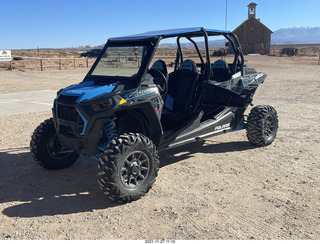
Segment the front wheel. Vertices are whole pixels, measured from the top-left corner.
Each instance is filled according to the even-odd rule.
[[[247,137],[250,143],[257,146],[265,146],[269,145],[273,142],[276,137],[277,132],[278,128],[278,119],[276,110],[272,107],[267,105],[260,105],[253,108],[248,116],[246,129],[247,131]]]
[[[38,164],[47,169],[60,169],[67,168],[75,162],[79,156],[78,154],[66,149],[62,148],[55,130],[53,120],[52,118],[46,120],[39,125],[35,130],[32,136],[30,144],[30,150],[34,159]]]
[[[149,138],[141,134],[135,133],[126,133],[114,139],[106,148],[100,158],[98,165],[98,182],[100,187],[107,196],[114,201],[123,202],[128,202],[137,200],[147,193],[151,188],[157,176],[159,164],[159,158],[155,146]]]

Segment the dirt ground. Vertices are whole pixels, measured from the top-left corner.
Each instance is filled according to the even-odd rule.
[[[260,148],[249,145],[244,130],[206,139],[204,143],[196,143],[165,151],[160,153],[161,166],[156,182],[148,194],[139,200],[128,204],[116,204],[107,199],[99,188],[96,180],[97,164],[93,159],[83,157],[70,168],[58,171],[49,171],[42,168],[34,162],[29,151],[30,136],[38,124],[51,116],[50,111],[0,117],[0,239],[20,240],[47,239],[144,239],[150,240],[205,239],[320,239],[320,109],[320,66],[308,64],[295,58],[258,56],[245,56],[249,65],[268,74],[266,81],[258,88],[253,104],[269,104],[276,108],[279,118],[279,129],[277,137],[272,145]],[[45,89],[57,89],[81,81],[88,69],[83,69],[60,71],[0,71],[0,94]]]

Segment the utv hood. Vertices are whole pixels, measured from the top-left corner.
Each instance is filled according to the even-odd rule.
[[[76,101],[76,103],[86,101],[84,100],[89,100],[97,96],[99,96],[104,95],[113,91],[116,85],[116,83],[115,83],[108,85],[100,86],[95,84],[94,81],[87,81],[89,82],[84,82],[79,84],[70,86],[62,90],[62,91],[59,95],[64,94],[62,95],[70,96],[74,96],[78,97]]]

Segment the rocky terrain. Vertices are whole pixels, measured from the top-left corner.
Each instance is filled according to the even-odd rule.
[[[295,57],[272,57],[255,55],[245,57],[248,61],[248,65],[268,74],[266,81],[258,88],[253,104],[269,104],[277,109],[280,124],[277,137],[272,145],[261,148],[250,145],[243,130],[211,138],[204,141],[161,152],[160,157],[161,165],[156,182],[148,194],[139,200],[128,204],[115,204],[104,196],[97,183],[97,162],[83,156],[70,168],[59,171],[49,171],[42,168],[34,162],[29,151],[29,142],[34,129],[44,120],[52,116],[50,111],[22,114],[0,117],[0,240],[53,240],[129,239],[155,240],[200,239],[280,239],[320,239],[320,129],[319,125],[320,113],[320,66],[311,64]],[[88,69],[83,68],[60,71],[29,71],[25,72],[0,70],[0,94],[37,90],[57,90],[70,84],[80,82]]]

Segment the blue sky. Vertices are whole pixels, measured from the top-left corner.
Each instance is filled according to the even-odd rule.
[[[111,0],[0,0],[0,21],[1,25],[0,40],[0,49],[16,49],[53,48],[76,47],[86,45],[93,46],[103,44],[110,37],[121,36],[155,30],[201,26],[214,29],[225,29],[225,20],[226,0]],[[257,16],[266,26],[275,31],[281,28],[309,26],[313,27],[320,26],[320,19],[319,14],[320,0],[254,0],[257,5]],[[247,18],[247,5],[253,0],[227,0],[228,11],[227,30],[233,30]]]

